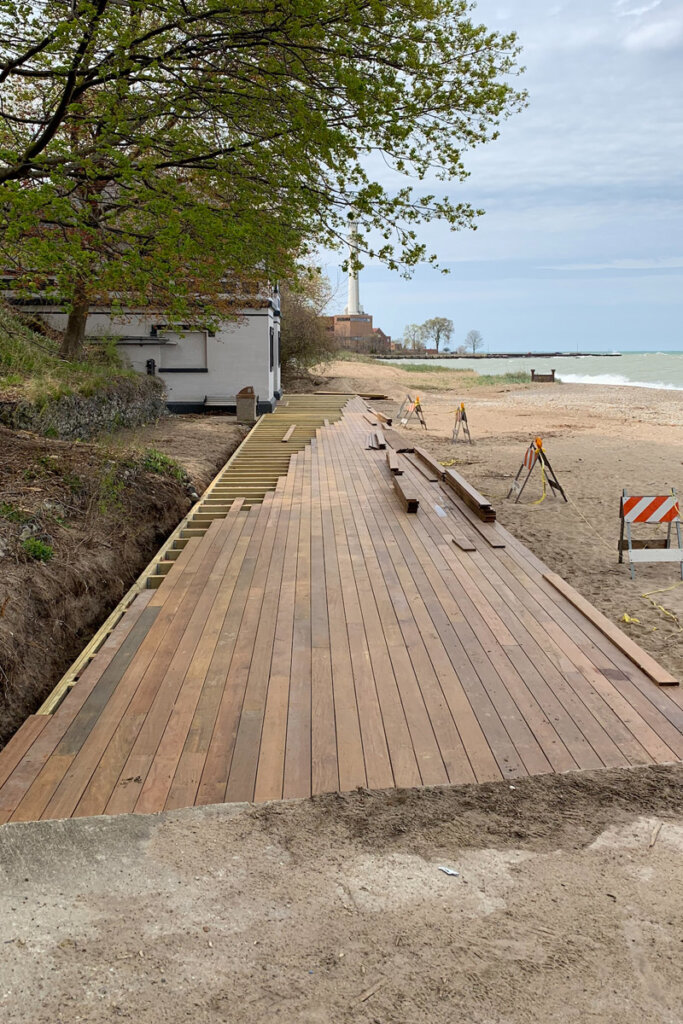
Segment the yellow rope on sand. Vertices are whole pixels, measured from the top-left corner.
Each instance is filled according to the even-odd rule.
[[[653,607],[662,612],[665,616],[673,621],[677,627],[677,631],[683,631],[683,627],[680,622],[677,615],[652,599],[651,595],[672,591],[683,584],[682,580],[671,586],[643,593],[641,597],[649,602]]]

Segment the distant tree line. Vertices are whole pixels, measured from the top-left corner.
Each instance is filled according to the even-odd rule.
[[[454,330],[453,320],[442,317],[437,317],[426,320],[423,324],[406,324],[403,335],[403,346],[416,351],[423,351],[428,348],[434,348],[439,353],[443,344],[443,351],[450,351],[449,346]],[[483,335],[477,330],[470,330],[466,336],[464,344],[459,346],[455,351],[457,355],[467,355],[470,351],[473,355],[483,347]]]

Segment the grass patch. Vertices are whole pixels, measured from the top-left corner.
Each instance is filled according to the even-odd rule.
[[[0,518],[10,522],[22,524],[26,523],[32,518],[30,513],[18,508],[11,503],[2,501],[0,504]]]
[[[51,560],[54,554],[53,547],[45,542],[33,537],[29,537],[23,542],[22,547],[27,556],[36,561],[47,562]]]
[[[115,463],[107,469],[100,481],[98,504],[98,510],[100,514],[105,515],[111,511],[119,511],[123,509],[122,495],[125,487],[125,482],[119,476],[119,468]]]
[[[471,382],[473,386],[494,386],[502,384],[530,383],[531,378],[529,373],[522,371],[518,371],[501,374],[483,375],[475,372],[474,378]]]
[[[179,481],[184,481],[186,475],[184,470],[178,462],[174,459],[153,448],[151,448],[146,451],[142,460],[142,468],[148,471],[167,476]]]
[[[106,388],[114,377],[128,376],[136,379],[135,371],[123,368],[113,338],[86,347],[84,360],[77,362],[67,362],[59,358],[57,341],[32,331],[8,305],[0,304],[0,391],[13,399],[25,400],[40,407],[55,399],[71,394],[92,395]]]
[[[440,364],[428,363],[417,363],[404,366],[398,366],[398,368],[407,372],[452,374],[450,373],[466,374],[472,372],[468,370],[460,370],[450,367],[446,367]],[[390,365],[398,365],[393,363]]]

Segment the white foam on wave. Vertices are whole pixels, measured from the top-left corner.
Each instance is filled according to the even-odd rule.
[[[609,386],[626,386],[653,389],[673,390],[682,391],[683,387],[663,382],[649,382],[633,380],[618,374],[605,374],[587,375],[557,372],[556,377],[561,381],[566,383],[595,384]]]

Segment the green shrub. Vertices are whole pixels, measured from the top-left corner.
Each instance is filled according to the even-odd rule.
[[[22,545],[24,552],[31,558],[38,561],[46,562],[50,561],[53,556],[53,547],[45,542],[34,537],[30,537],[25,540]]]

